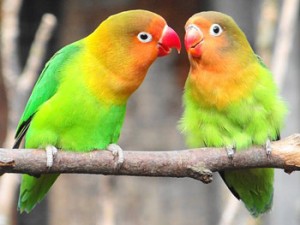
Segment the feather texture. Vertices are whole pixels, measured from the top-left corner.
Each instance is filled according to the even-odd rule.
[[[180,48],[180,42],[176,33],[166,25],[166,21],[158,15],[144,10],[131,10],[114,15],[105,20],[92,34],[63,48],[50,59],[41,74],[33,90],[17,128],[16,135],[16,142],[14,147],[18,147],[23,137],[25,137],[25,148],[45,148],[50,145],[62,150],[68,150],[78,152],[88,152],[96,149],[105,150],[110,143],[117,143],[125,115],[127,101],[130,96],[141,84],[150,66],[159,55],[160,46],[164,44],[163,52],[173,47]],[[35,176],[23,175],[18,206],[21,212],[30,212],[37,203],[41,201],[57,178],[59,174]],[[142,32],[146,33],[153,38],[147,43],[139,40],[138,35]],[[163,36],[166,41],[171,38],[173,42],[158,43]],[[163,33],[164,27],[168,27],[169,33]]]
[[[279,131],[281,130],[286,112],[286,106],[278,95],[278,91],[271,73],[263,63],[261,59],[255,55],[245,36],[230,16],[216,12],[204,12],[193,15],[186,23],[186,45],[191,66],[189,75],[186,82],[183,100],[184,104],[184,112],[178,128],[186,135],[186,142],[189,147],[225,147],[234,146],[237,151],[245,150],[252,145],[265,145],[268,139],[275,140],[280,136]],[[256,217],[270,209],[272,204],[273,192],[274,169],[252,169],[236,171],[221,171],[221,176],[228,187],[237,198],[242,200],[251,214]],[[213,29],[217,24],[216,34]],[[199,36],[199,40],[194,38]]]

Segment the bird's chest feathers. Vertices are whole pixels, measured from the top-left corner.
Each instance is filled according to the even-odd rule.
[[[87,65],[85,69],[86,72],[84,77],[84,81],[88,87],[95,97],[101,101],[107,102],[115,104],[124,104],[132,93],[137,89],[142,82],[145,76],[146,72],[138,74],[136,71],[128,69],[129,70],[124,70],[116,65],[116,68],[112,69],[105,66],[98,62],[95,58],[91,57],[86,57]]]
[[[191,94],[194,99],[200,104],[204,106],[212,107],[216,107],[218,109],[223,109],[230,105],[230,104],[240,100],[249,95],[251,90],[252,90],[257,76],[255,72],[244,68],[236,69],[226,69],[222,70],[204,69],[197,68],[196,70],[191,69],[188,82],[191,87]]]

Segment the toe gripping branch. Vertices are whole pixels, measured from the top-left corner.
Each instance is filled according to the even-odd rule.
[[[47,159],[46,164],[49,170],[53,165],[53,161],[54,163],[55,156],[58,150],[57,149],[57,148],[51,145],[48,145],[46,148],[46,155]]]
[[[109,146],[108,144],[107,150],[111,151],[113,155],[113,156],[115,160],[117,157],[115,168],[115,170],[119,170],[123,164],[124,162],[124,153],[122,149],[119,145],[115,144],[110,144]]]

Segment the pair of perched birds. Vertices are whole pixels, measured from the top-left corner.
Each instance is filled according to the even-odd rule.
[[[125,114],[127,100],[143,81],[148,69],[157,57],[168,55],[173,47],[180,51],[181,46],[179,37],[160,15],[144,10],[130,10],[109,17],[90,35],[63,48],[55,54],[45,66],[33,90],[17,128],[15,148],[19,146],[21,141],[25,135],[25,148],[46,148],[48,158],[47,164],[51,167],[52,155],[57,149],[86,152],[98,149],[108,149],[122,156],[122,150],[117,144]],[[279,132],[282,126],[286,110],[286,106],[280,98],[271,73],[253,51],[249,44],[245,35],[231,17],[218,12],[202,12],[192,16],[185,25],[185,44],[190,63],[190,69],[183,98],[185,108],[179,127],[186,137],[188,147],[223,147],[243,150],[252,145],[263,145],[279,138]],[[272,203],[273,191],[274,169],[250,169],[235,171],[222,171],[221,175],[228,187],[237,198],[242,200],[252,215],[257,216],[269,210]],[[60,174],[45,174],[38,177],[23,174],[20,192],[19,203],[19,210],[29,212],[41,201]]]

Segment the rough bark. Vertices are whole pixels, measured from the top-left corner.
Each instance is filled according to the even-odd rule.
[[[26,173],[30,174],[53,173],[82,173],[93,174],[116,175],[145,176],[170,177],[190,177],[208,183],[212,180],[212,175],[209,171],[215,172],[224,170],[263,167],[281,168],[288,172],[296,170],[300,170],[300,134],[294,134],[280,141],[272,142],[272,154],[267,157],[264,147],[256,146],[251,147],[249,150],[236,153],[232,159],[228,158],[226,151],[221,148],[208,148],[171,151],[124,151],[125,161],[119,170],[116,170],[115,164],[115,160],[109,151],[94,151],[87,153],[77,153],[66,151],[59,151],[55,156],[54,164],[50,169],[46,167],[46,155],[44,150],[24,149],[15,150],[7,149],[0,149],[0,173]]]

